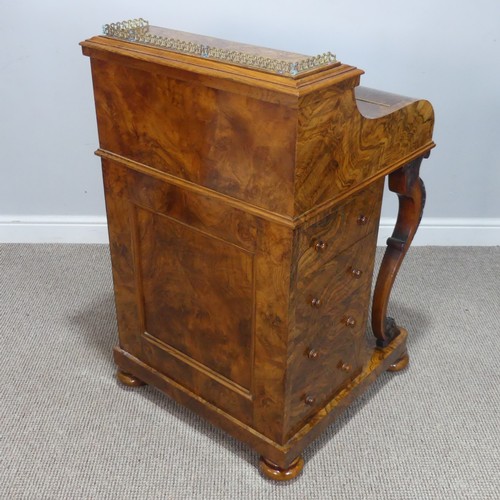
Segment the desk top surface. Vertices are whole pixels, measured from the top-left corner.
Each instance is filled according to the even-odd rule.
[[[332,67],[339,64],[333,54],[329,52],[315,56],[311,56],[261,47],[169,29],[153,26],[143,19],[126,21],[104,25],[103,32],[105,36],[139,44],[154,46],[167,50],[201,58],[222,61],[226,63],[272,73],[293,78],[299,75]]]

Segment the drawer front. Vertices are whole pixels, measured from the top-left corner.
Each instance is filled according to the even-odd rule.
[[[300,230],[298,245],[299,272],[303,274],[322,267],[326,262],[343,250],[374,231],[378,229],[382,199],[382,190],[383,184],[377,182],[362,191],[345,203],[336,208],[332,213]]]
[[[295,301],[295,327],[289,362],[287,432],[289,437],[361,372],[364,361],[364,349],[366,325],[370,299],[377,231],[373,231],[336,255],[331,252],[323,253],[308,249],[303,253],[308,256],[299,260]]]
[[[337,255],[331,257],[327,260],[318,256],[316,264],[306,268],[299,266],[297,289],[296,318],[299,324],[304,323],[304,327],[325,315],[331,316],[332,310],[341,299],[351,294],[359,288],[364,288],[371,283],[374,260],[374,252],[376,233],[372,233]]]
[[[287,424],[288,438],[292,436],[306,421],[326,404],[342,389],[361,372],[364,360],[364,344],[367,315],[367,304],[370,294],[369,286],[346,297],[337,304],[336,311],[332,314],[330,328],[318,330],[314,336],[311,331],[300,339],[294,347],[294,353],[289,374],[289,400]],[[355,324],[347,323],[347,318],[355,318]]]

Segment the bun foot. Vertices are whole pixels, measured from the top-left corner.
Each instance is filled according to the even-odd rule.
[[[303,458],[299,456],[291,463],[289,467],[284,469],[263,457],[260,456],[259,467],[264,476],[268,477],[267,478],[279,481],[287,481],[293,479],[299,475],[303,468],[304,462]]]
[[[144,382],[133,375],[123,371],[120,369],[118,369],[116,375],[118,381],[125,385],[129,387],[137,387],[145,385],[145,383]]]
[[[407,352],[406,353],[388,368],[387,371],[394,372],[396,372],[402,370],[408,366],[409,362],[409,356]]]

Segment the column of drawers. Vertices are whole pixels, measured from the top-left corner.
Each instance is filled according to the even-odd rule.
[[[380,183],[375,183],[323,218],[299,229],[294,343],[288,381],[289,397],[287,426],[290,436],[312,415],[327,403],[361,371],[364,361],[364,343],[380,209]]]

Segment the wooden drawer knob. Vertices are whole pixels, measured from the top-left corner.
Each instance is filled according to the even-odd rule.
[[[318,357],[319,353],[316,349],[312,348],[307,351],[307,357],[310,359],[315,359]]]
[[[325,242],[321,240],[319,240],[314,243],[314,249],[318,252],[324,251],[327,247],[329,245]]]
[[[320,307],[322,303],[321,299],[317,298],[313,298],[311,301],[311,306],[317,308],[319,308]]]
[[[311,396],[306,396],[304,402],[305,400],[305,404],[310,406],[314,404],[316,400],[317,399]]]
[[[366,225],[368,221],[368,218],[364,215],[359,215],[357,219],[357,224],[360,225]]]
[[[342,364],[341,362],[340,369],[343,371],[347,373],[351,371],[352,367],[350,364],[346,363],[343,362]]]
[[[363,274],[362,270],[361,270],[354,268],[353,268],[351,272],[353,277],[357,279],[359,279],[362,275]]]
[[[356,319],[351,316],[349,316],[345,321],[346,326],[350,327],[354,327],[356,324]]]

